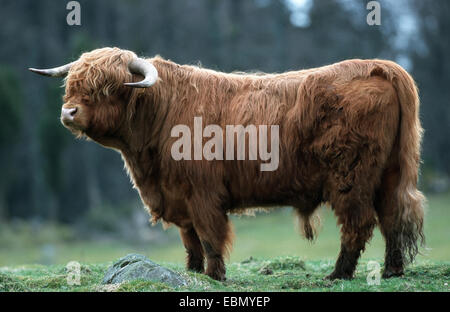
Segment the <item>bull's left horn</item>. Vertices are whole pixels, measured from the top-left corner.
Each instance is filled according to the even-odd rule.
[[[75,61],[68,64],[62,66],[49,69],[41,69],[29,68],[29,70],[36,73],[41,75],[55,77],[59,77],[63,76],[68,73],[68,72],[72,66],[73,66],[76,61]]]
[[[158,74],[157,70],[154,65],[150,62],[140,58],[136,58],[129,63],[128,67],[131,73],[139,74],[145,77],[142,81],[136,82],[125,83],[125,85],[130,87],[137,88],[146,88],[151,86],[156,83],[158,78]]]

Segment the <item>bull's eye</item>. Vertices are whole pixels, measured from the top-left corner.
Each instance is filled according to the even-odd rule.
[[[90,97],[86,95],[87,96],[82,96],[81,99],[81,103],[84,105],[89,106],[91,103],[90,99],[91,99]]]

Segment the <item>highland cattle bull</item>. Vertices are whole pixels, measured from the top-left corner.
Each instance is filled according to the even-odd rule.
[[[61,116],[62,123],[78,137],[84,136],[121,153],[132,182],[153,219],[177,225],[187,253],[187,269],[204,272],[204,259],[207,259],[206,275],[218,280],[225,280],[225,267],[223,258],[231,244],[231,234],[228,213],[239,212],[255,207],[292,206],[300,219],[302,232],[310,240],[315,237],[313,214],[321,203],[329,203],[341,227],[341,249],[334,270],[327,278],[334,279],[351,279],[358,259],[377,224],[386,242],[384,277],[402,275],[405,264],[413,260],[418,251],[418,244],[423,242],[423,196],[417,187],[422,129],[419,118],[419,100],[415,83],[408,73],[394,62],[382,60],[348,60],[318,68],[275,74],[226,73],[176,63],[157,57],[146,59],[138,58],[133,52],[116,48],[102,48],[84,54],[76,61],[57,68],[31,71],[48,76],[62,76],[67,74]],[[250,130],[276,126],[279,135],[273,141],[265,142],[260,132],[258,143],[265,144],[268,150],[278,148],[279,160],[273,170],[260,170],[266,159],[259,155],[242,159],[219,157],[213,159],[183,157],[174,160],[173,149],[180,137],[173,132],[174,127],[182,125],[195,132],[194,121],[201,116],[202,128],[211,125],[224,129],[229,125],[245,126],[244,141],[248,150]],[[213,152],[218,156],[227,154],[227,149],[238,148],[237,143],[227,146],[221,136]],[[203,145],[215,131],[193,140]],[[192,147],[183,145],[184,152]]]

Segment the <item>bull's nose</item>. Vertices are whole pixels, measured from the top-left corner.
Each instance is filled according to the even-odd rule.
[[[75,108],[62,108],[61,116],[63,120],[73,120],[74,117],[77,111],[77,110],[76,106]]]

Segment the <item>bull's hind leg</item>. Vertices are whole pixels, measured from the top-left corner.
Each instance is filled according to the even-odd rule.
[[[368,197],[359,197],[353,198],[349,196],[345,196],[336,204],[332,205],[338,217],[338,221],[341,225],[341,249],[334,270],[327,278],[330,279],[352,279],[359,258],[362,251],[364,251],[366,243],[369,241],[372,235],[374,226],[376,225],[375,212],[372,206],[372,199]]]
[[[231,230],[226,213],[219,208],[213,205],[209,205],[205,202],[203,198],[193,202],[190,206],[191,215],[195,231],[197,233],[207,259],[207,268],[205,273],[213,279],[221,281],[225,280],[225,275],[226,271],[224,261],[224,256],[227,252],[227,248],[231,240]]]
[[[385,239],[386,245],[385,259],[384,270],[382,276],[384,278],[388,278],[392,277],[401,276],[404,274],[404,262],[401,247],[401,243],[398,233],[392,232],[386,232],[382,230],[382,233]]]
[[[330,182],[329,189],[331,190],[329,200],[341,226],[341,249],[334,270],[327,278],[332,279],[352,279],[357,263],[361,253],[365,250],[365,246],[372,236],[373,230],[376,224],[376,214],[374,204],[375,194],[375,190],[380,181],[381,171],[376,165],[377,157],[371,158],[367,155],[375,148],[358,151],[358,153],[353,153],[343,154],[340,164],[342,166],[335,171],[334,179]]]
[[[380,230],[384,238],[386,246],[385,253],[385,259],[383,277],[388,278],[398,276],[402,276],[404,272],[404,261],[401,246],[402,246],[399,233],[395,228],[395,213],[396,209],[395,196],[395,192],[399,179],[399,168],[394,166],[384,172],[381,188],[378,194],[376,202],[376,209],[378,216]]]
[[[329,121],[340,125],[331,128],[324,137],[325,143],[329,143],[331,137],[335,141],[329,145],[318,144],[325,152],[330,169],[327,189],[330,193],[329,199],[341,225],[341,249],[334,272],[328,278],[352,278],[360,254],[365,248],[366,242],[371,238],[374,226],[376,225],[375,194],[380,185],[383,172],[398,132],[399,118],[399,108],[397,92],[390,82],[386,81],[383,77],[374,76],[365,80],[355,80],[343,89],[344,99],[340,107],[346,114],[338,115],[338,121]]]
[[[203,248],[201,244],[200,240],[194,228],[191,226],[187,228],[180,228],[180,235],[187,252],[187,269],[197,272],[202,273],[204,272],[204,255]]]

